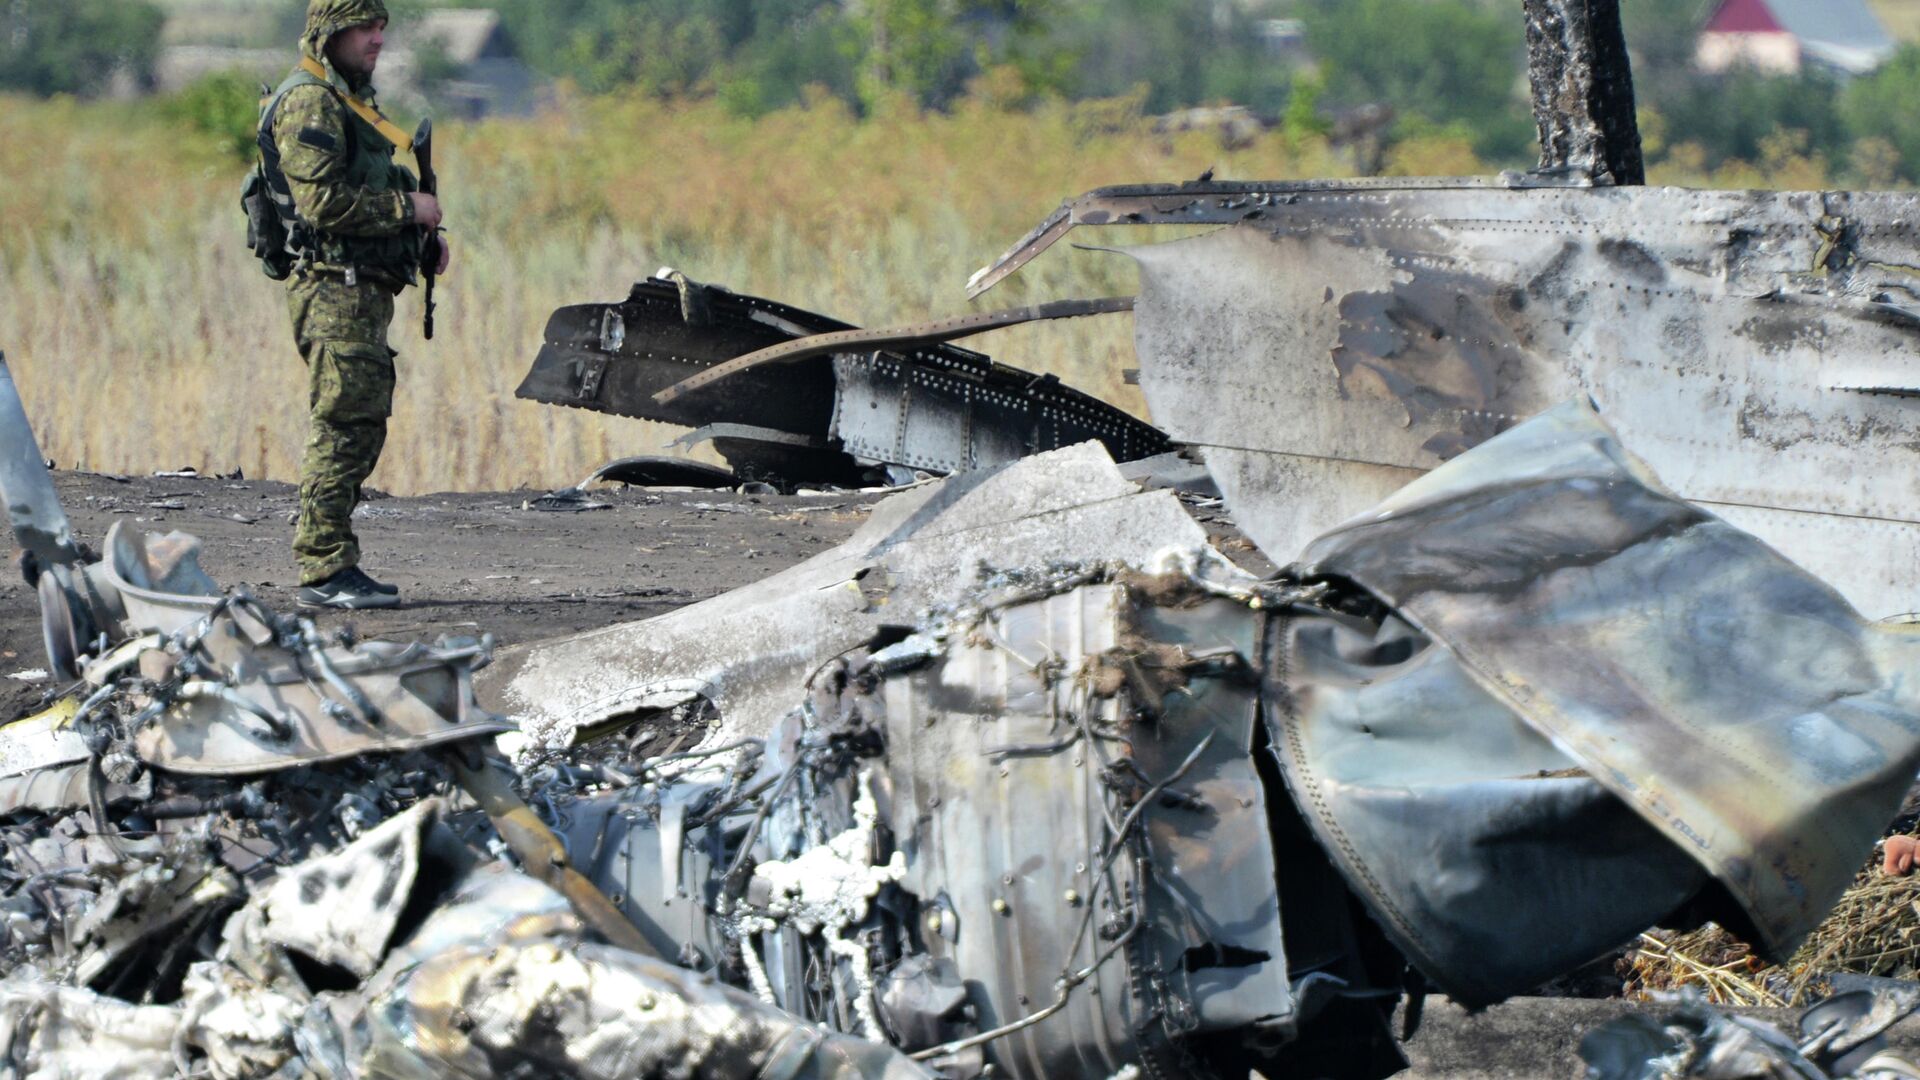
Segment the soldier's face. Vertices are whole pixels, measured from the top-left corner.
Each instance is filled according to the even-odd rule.
[[[330,39],[327,48],[328,56],[337,70],[365,76],[372,76],[384,44],[385,19],[372,22],[338,31]]]

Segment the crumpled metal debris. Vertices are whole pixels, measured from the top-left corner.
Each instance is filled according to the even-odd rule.
[[[0,1050],[21,1077],[162,1077],[203,1072],[219,1079],[276,1076],[484,1077],[527,1075],[610,1079],[640,1075],[910,1078],[928,1075],[882,1044],[828,1034],[701,975],[594,941],[562,895],[496,862],[467,858],[462,868],[445,860],[460,844],[440,823],[441,805],[429,800],[331,855],[284,871],[229,920],[218,955],[187,970],[177,1001],[140,1005],[66,985],[24,966],[0,982]],[[358,924],[372,929],[355,937],[367,950],[341,953],[342,932]],[[353,963],[351,974],[336,974],[331,959]]]
[[[1082,447],[948,480],[887,502],[850,545],[730,600],[529,650],[514,683],[547,648],[577,664],[585,647],[606,649],[601,678],[624,677],[615,646],[700,641],[699,652],[649,652],[628,678],[686,672],[677,688],[720,714],[707,745],[625,783],[549,791],[576,863],[648,936],[654,948],[838,1031],[883,1037],[950,1075],[1109,1074],[1131,1064],[1159,1073],[1384,1076],[1402,1066],[1388,1022],[1394,1001],[1432,986],[1475,1004],[1500,1000],[1603,954],[1654,922],[1687,925],[1710,913],[1755,927],[1760,947],[1787,950],[1850,877],[1864,830],[1891,816],[1920,750],[1920,708],[1899,676],[1911,634],[1865,623],[1835,595],[1771,550],[1665,492],[1586,405],[1573,404],[1516,428],[1435,471],[1374,513],[1324,537],[1278,579],[1254,580],[1206,545],[1178,493],[1143,493]],[[861,601],[832,635],[796,634],[807,653],[774,658],[725,626],[768,626],[774,610],[817,611],[836,588]],[[1790,781],[1795,795],[1755,809],[1732,783],[1683,738]],[[1786,750],[1814,718],[1872,750],[1844,763]],[[978,570],[921,578],[918,559],[944,536],[965,536]],[[1029,555],[1070,528],[1092,558],[1045,563]],[[807,690],[783,720],[766,722],[776,688],[805,679]],[[1764,680],[1780,707],[1682,689],[1757,687]],[[1106,508],[1135,505],[1172,511],[1107,529]],[[1876,661],[1868,667],[1813,660],[1841,642]],[[1713,670],[1686,684],[1655,680],[1641,663],[1676,672]],[[1774,873],[1793,876],[1798,893],[1769,886]]]
[[[1885,1030],[1920,1006],[1920,990],[1852,991],[1831,997],[1802,1013],[1795,1034],[1760,1020],[1730,1013],[1710,1005],[1696,995],[1675,995],[1660,1003],[1661,1012],[1624,1016],[1588,1033],[1578,1046],[1588,1080],[1673,1080],[1913,1080],[1920,1077],[1920,1064],[1886,1050]]]

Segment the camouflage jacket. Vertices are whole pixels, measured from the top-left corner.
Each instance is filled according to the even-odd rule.
[[[357,92],[324,59],[325,40],[336,28],[330,20],[311,26],[302,41],[302,54],[328,67],[327,81],[297,67],[274,95],[271,136],[300,221],[308,227],[310,267],[327,273],[349,269],[395,286],[413,283],[420,237],[406,195],[419,187],[412,172],[394,161],[394,145],[347,108],[341,96]],[[337,15],[365,17],[372,11],[327,12],[327,20]],[[332,7],[368,7],[334,0]],[[358,89],[364,101],[371,91]]]

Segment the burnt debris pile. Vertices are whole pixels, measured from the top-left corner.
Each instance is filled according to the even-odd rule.
[[[1588,405],[1573,402],[1492,438],[1315,541],[1279,574],[1248,574],[1208,537],[1219,498],[1188,489],[1193,467],[1171,455],[1121,467],[1098,442],[1068,447],[899,492],[847,543],[755,585],[649,620],[492,654],[485,639],[407,646],[329,634],[209,579],[191,537],[114,530],[97,558],[72,539],[58,506],[22,500],[46,479],[23,423],[8,425],[7,489],[22,546],[40,543],[50,653],[72,687],[50,710],[0,730],[4,1053],[21,1075],[408,1076],[1050,1076],[1391,1076],[1427,992],[1482,1006],[1521,993],[1623,945],[1648,926],[1730,925],[1770,956],[1791,953],[1845,888],[1920,764],[1920,699],[1906,680],[1920,637],[1862,619],[1835,593],[1746,533],[1666,492]],[[1614,1031],[1591,1045],[1611,1063],[1758,1035],[1701,1019],[1693,1036]],[[1859,1005],[1847,1047],[1868,1047],[1899,996]],[[646,757],[610,734],[650,729],[676,748]],[[491,746],[517,726],[517,767]]]

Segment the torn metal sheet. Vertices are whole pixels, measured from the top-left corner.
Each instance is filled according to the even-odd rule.
[[[64,698],[50,707],[0,728],[0,778],[28,777],[45,770],[72,763],[86,761],[90,754],[86,741],[72,726],[79,702]]]
[[[339,854],[310,860],[296,871],[284,874],[262,895],[262,938],[324,963],[336,965],[363,979],[373,974],[382,961],[405,912],[421,868],[427,831],[436,823],[441,807],[431,799],[376,827]]]
[[[362,1068],[378,1062],[385,1075],[535,1075],[600,1080],[637,1076],[777,1076],[802,1080],[920,1080],[931,1075],[885,1044],[828,1032],[699,973],[588,941],[556,896],[528,879],[481,870],[435,913],[369,984],[363,1022],[344,1031],[343,1058]]]
[[[1204,453],[1240,526],[1276,561],[1427,470],[1558,402],[1585,393],[1600,402],[1627,440],[1681,496],[1723,514],[1822,577],[1875,618],[1920,608],[1920,416],[1909,397],[1860,390],[1911,387],[1911,357],[1920,337],[1920,196],[1893,193],[1696,191],[1670,188],[1551,187],[1533,176],[1501,182],[1438,180],[1217,184],[1104,189],[1075,200],[988,276],[1009,272],[1076,224],[1186,223],[1229,226],[1198,237],[1128,251],[1143,273],[1136,322],[1142,388],[1156,423]]]
[[[1326,612],[1298,611],[1275,619],[1265,660],[1271,741],[1292,791],[1321,841],[1398,946],[1443,992],[1466,1005],[1489,1004],[1535,988],[1608,952],[1681,909],[1708,882],[1707,872],[1508,706],[1476,683],[1453,653],[1395,616],[1374,623]]]
[[[173,1045],[179,1019],[176,1008],[139,1005],[55,982],[27,968],[0,980],[0,1060],[22,1064],[21,1075],[28,1078],[56,1077],[60,1080],[121,1080],[168,1077],[178,1074]]]
[[[703,698],[719,707],[724,737],[765,735],[792,705],[793,688],[822,663],[865,642],[883,625],[912,625],[931,606],[959,596],[999,570],[1126,565],[1148,569],[1163,551],[1194,552],[1206,546],[1206,533],[1182,510],[1172,492],[1144,493],[1121,476],[1102,446],[1087,443],[903,492],[876,505],[871,519],[845,544],[765,580],[662,616],[505,651],[476,682],[483,704],[515,716],[530,735],[564,741],[574,729]]]
[[[1789,1031],[1752,1016],[1739,1015],[1708,1004],[1696,995],[1674,996],[1659,1002],[1659,1013],[1626,1015],[1585,1034],[1577,1049],[1591,1080],[1640,1080],[1645,1077],[1774,1077],[1796,1080],[1897,1080],[1920,1075],[1920,1065],[1887,1050],[1886,1029],[1920,1005],[1920,996],[1910,989],[1839,993],[1803,1012],[1796,1031]]]
[[[996,363],[987,356],[942,343],[951,337],[1014,321],[1124,310],[1130,299],[1064,302],[1017,315],[969,316],[899,331],[862,331],[824,316],[675,276],[639,282],[621,304],[562,307],[548,324],[544,346],[517,395],[532,400],[702,428],[726,424],[778,433],[784,438],[759,441],[736,432],[714,445],[743,478],[787,483],[852,482],[869,466],[892,464],[946,473],[1001,463],[1096,438],[1120,461],[1164,451],[1164,436],[1123,411],[1033,373]],[[793,438],[807,441],[805,455],[780,449]],[[939,436],[922,441],[922,428]]]
[[[1920,762],[1920,692],[1908,676],[1920,659],[1920,635],[1912,627],[1867,624],[1838,594],[1746,533],[1669,495],[1585,403],[1570,403],[1523,425],[1409,485],[1385,504],[1314,542],[1302,557],[1301,574],[1340,577],[1365,587],[1450,650],[1478,682],[1717,878],[1750,919],[1761,952],[1784,959],[1826,915],[1897,808]]]

